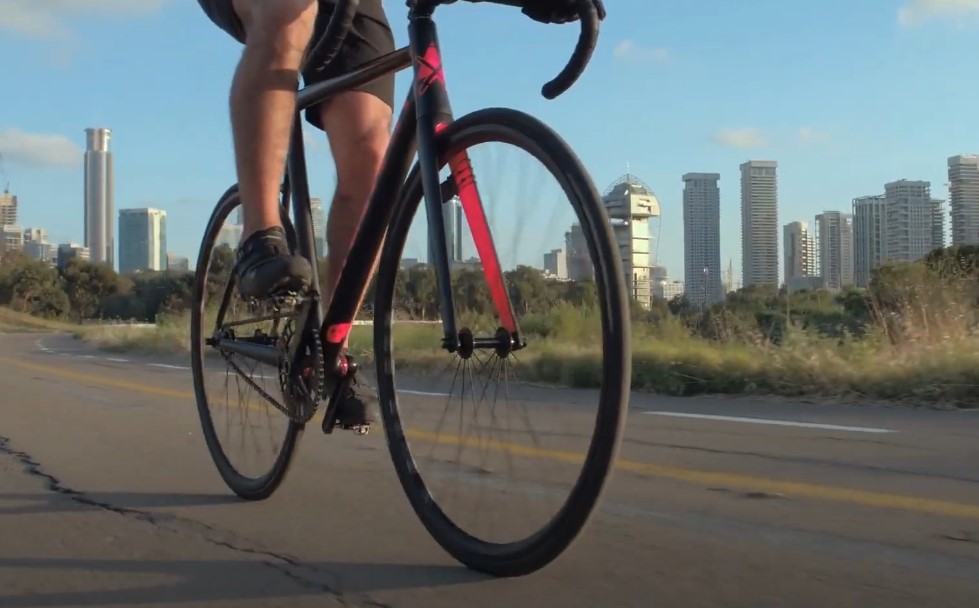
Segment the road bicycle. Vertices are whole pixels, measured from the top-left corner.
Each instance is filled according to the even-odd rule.
[[[313,419],[322,400],[327,403],[321,423],[325,434],[334,432],[337,397],[347,390],[358,365],[343,347],[356,317],[359,296],[370,282],[374,260],[378,260],[374,297],[373,344],[382,427],[398,478],[417,516],[441,547],[468,568],[498,576],[526,575],[550,563],[569,547],[589,520],[607,484],[624,428],[630,384],[629,306],[619,249],[601,197],[584,167],[565,141],[538,119],[510,108],[488,108],[454,119],[449,105],[434,15],[436,7],[456,0],[408,0],[408,45],[339,77],[300,89],[282,188],[282,216],[291,248],[317,266],[301,117],[304,109],[385,74],[411,68],[415,77],[395,128],[368,206],[331,300],[323,312],[317,274],[306,293],[277,296],[272,303],[250,303],[259,317],[273,322],[272,331],[241,332],[241,322],[224,320],[235,288],[227,258],[222,269],[210,258],[221,245],[223,223],[240,203],[237,186],[232,186],[217,203],[207,226],[197,261],[191,328],[193,380],[206,445],[226,485],[242,499],[267,499],[282,482],[306,424]],[[443,510],[416,467],[411,446],[401,419],[392,345],[394,279],[414,212],[424,199],[443,335],[436,347],[463,362],[484,352],[504,361],[530,349],[534,341],[520,328],[466,149],[480,142],[501,142],[527,151],[550,171],[572,207],[594,267],[592,272],[601,322],[601,360],[599,402],[588,449],[572,490],[555,516],[533,534],[505,544],[485,541],[460,528]],[[204,383],[209,357],[220,357],[289,420],[276,461],[262,475],[248,476],[232,466],[217,436]],[[459,199],[474,240],[499,327],[485,335],[457,326],[442,207],[452,196]],[[591,0],[580,0],[581,33],[569,63],[541,92],[552,100],[572,86],[588,64],[597,40],[600,20]],[[339,0],[324,34],[306,56],[334,57],[351,25],[358,0]],[[282,404],[243,370],[240,361],[260,362],[277,369]],[[214,290],[219,300],[212,328],[204,300]],[[438,170],[448,164],[452,176],[440,183]],[[520,0],[486,0],[517,7]]]

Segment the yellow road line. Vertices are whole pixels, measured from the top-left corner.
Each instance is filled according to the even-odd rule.
[[[861,506],[902,510],[933,515],[979,520],[979,505],[947,501],[911,496],[874,492],[842,487],[724,472],[691,469],[618,459],[616,469],[645,476],[666,479],[705,486],[723,486]],[[579,465],[583,459],[583,454],[566,451],[545,449],[497,441],[438,434],[408,428],[406,436],[420,441],[504,451],[517,456],[543,459]],[[104,377],[100,375],[75,372],[55,367],[0,357],[0,362],[22,368],[89,384],[97,384],[152,395],[194,400],[193,392],[179,391]]]
[[[951,502],[910,496],[871,492],[841,487],[723,472],[708,471],[645,463],[619,459],[616,464],[617,469],[646,476],[661,478],[707,486],[722,486],[774,493],[873,507],[891,508],[959,518],[979,519],[979,505]],[[519,456],[552,460],[578,465],[583,462],[583,454],[565,451],[542,449],[529,446],[489,440],[464,438],[453,435],[443,435],[411,429],[406,431],[406,436],[427,442],[503,451]]]

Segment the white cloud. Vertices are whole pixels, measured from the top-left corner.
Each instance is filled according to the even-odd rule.
[[[112,15],[139,15],[153,13],[171,0],[0,0],[0,30],[9,30],[27,37],[39,39],[71,38],[71,32],[67,25],[77,15],[95,14]]]
[[[723,129],[715,133],[712,138],[715,143],[725,146],[745,149],[764,147],[768,145],[768,138],[759,130],[752,127]]]
[[[71,167],[80,164],[84,153],[82,148],[63,135],[51,134],[28,133],[15,129],[9,128],[0,132],[0,153],[5,161],[35,167]]]
[[[639,61],[662,62],[666,61],[669,57],[667,49],[642,46],[629,39],[620,42],[613,50],[613,56],[617,59],[622,60]]]
[[[798,141],[803,144],[818,143],[826,143],[829,139],[829,134],[811,127],[803,126],[798,129],[797,133]]]
[[[954,20],[969,17],[979,16],[979,0],[909,0],[898,11],[898,22],[904,27],[913,27],[930,20]]]

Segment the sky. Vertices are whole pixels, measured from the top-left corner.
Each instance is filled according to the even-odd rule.
[[[933,196],[947,198],[947,156],[979,152],[979,83],[975,59],[979,54],[979,0],[825,0],[821,2],[607,0],[608,15],[591,65],[576,86],[555,101],[544,100],[539,88],[565,64],[577,35],[577,26],[549,26],[533,22],[509,7],[458,2],[436,12],[450,96],[456,116],[487,106],[509,106],[538,116],[560,133],[576,151],[601,191],[628,170],[651,186],[663,207],[657,261],[675,278],[683,279],[682,173],[720,172],[722,266],[731,261],[740,275],[740,163],[752,159],[778,160],[779,222],[808,221],[823,210],[849,210],[853,197],[883,192],[883,183],[901,178],[931,180]],[[20,224],[47,229],[51,242],[83,241],[82,151],[87,127],[113,129],[116,208],[152,206],[167,210],[169,250],[194,260],[208,215],[220,195],[235,181],[226,95],[241,46],[214,26],[192,0],[0,0],[0,151],[6,180],[21,202]],[[335,171],[321,133],[309,156],[313,195],[330,200]],[[399,46],[407,41],[404,0],[383,0]],[[398,105],[405,95],[407,72],[397,78]]]

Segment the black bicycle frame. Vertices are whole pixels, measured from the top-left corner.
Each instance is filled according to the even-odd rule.
[[[436,272],[444,337],[442,346],[452,353],[460,347],[450,283],[450,269],[442,210],[443,198],[438,175],[439,152],[436,135],[453,120],[446,88],[437,31],[432,15],[440,0],[418,0],[409,10],[409,45],[375,60],[347,74],[305,87],[298,92],[282,200],[291,197],[298,249],[316,265],[315,245],[305,152],[301,126],[302,111],[337,94],[409,67],[413,68],[414,80],[395,127],[370,199],[325,315],[321,311],[318,273],[314,272],[309,301],[297,318],[297,327],[319,330],[328,374],[345,373],[346,358],[341,356],[344,343],[356,317],[360,297],[368,285],[390,221],[410,169],[416,145],[428,219],[430,247]],[[476,340],[476,346],[497,346],[502,339],[519,346],[521,340],[497,255],[490,237],[467,155],[463,152],[449,159],[465,212],[506,335]],[[242,354],[276,366],[279,355],[274,349],[255,346]],[[305,335],[290,348],[289,359],[298,364],[302,345],[315,336]],[[237,352],[242,344],[228,345]]]

